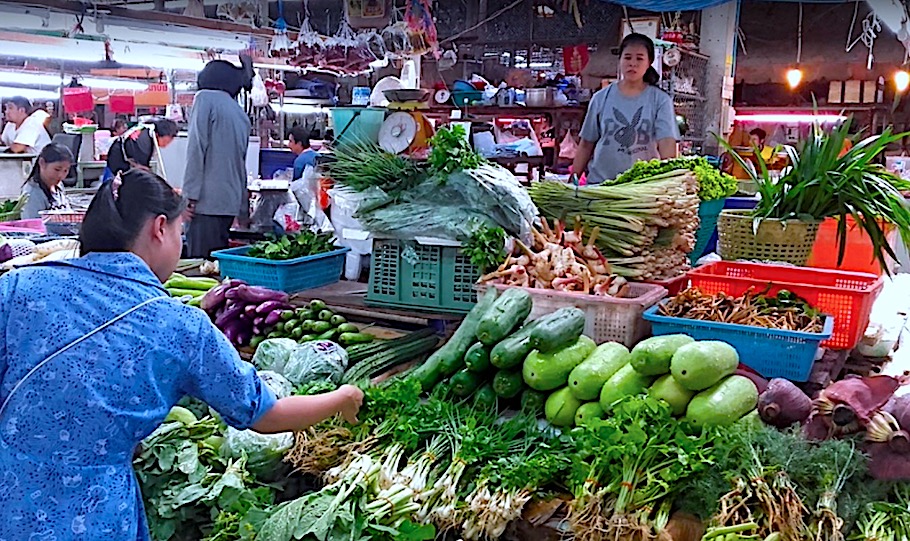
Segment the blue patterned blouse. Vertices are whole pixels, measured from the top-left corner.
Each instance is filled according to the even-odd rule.
[[[24,268],[0,277],[0,402],[10,399],[0,417],[0,541],[149,540],[142,500],[131,464],[134,448],[162,422],[172,406],[185,395],[198,397],[216,409],[228,424],[241,429],[250,427],[275,404],[275,397],[202,311],[169,299],[155,300],[40,367],[11,395],[13,388],[32,368],[58,350],[146,300],[167,295],[160,282],[140,258],[131,253],[97,253],[73,260]]]

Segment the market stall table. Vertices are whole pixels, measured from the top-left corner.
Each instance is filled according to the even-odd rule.
[[[0,199],[17,198],[22,190],[22,186],[31,171],[32,165],[36,157],[36,154],[25,154],[7,153],[0,153]]]

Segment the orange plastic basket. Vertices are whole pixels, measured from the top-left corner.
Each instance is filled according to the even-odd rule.
[[[707,294],[725,293],[729,295],[740,296],[753,287],[760,292],[770,285],[769,294],[773,295],[782,290],[789,290],[804,299],[814,308],[825,314],[834,316],[834,328],[832,337],[822,343],[823,347],[840,350],[855,348],[868,326],[873,305],[884,286],[884,278],[871,274],[778,265],[744,263],[721,261],[690,271],[691,286]]]

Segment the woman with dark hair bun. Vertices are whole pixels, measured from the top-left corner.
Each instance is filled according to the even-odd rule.
[[[181,233],[187,202],[160,178],[136,168],[100,188],[87,211],[80,236],[81,258],[23,267],[0,277],[0,539],[150,540],[132,460],[135,447],[161,424],[171,409],[186,394],[208,402],[230,426],[269,434],[301,430],[337,413],[354,423],[364,394],[356,387],[344,386],[331,393],[277,399],[249,363],[242,362],[234,348],[203,311],[171,299],[161,283],[172,274],[181,255]]]
[[[591,100],[581,131],[581,140],[573,166],[574,173],[580,174],[586,171],[588,183],[597,184],[614,178],[631,167],[636,161],[676,157],[679,133],[671,97],[657,87],[660,77],[652,65],[655,59],[654,42],[645,35],[633,33],[624,38],[620,47],[620,80],[597,92]]]
[[[22,219],[34,219],[39,218],[42,211],[65,209],[69,207],[62,181],[67,178],[74,162],[74,156],[68,148],[60,144],[50,143],[42,149],[32,168],[31,173],[23,186],[22,193],[28,197],[27,201],[22,211]]]

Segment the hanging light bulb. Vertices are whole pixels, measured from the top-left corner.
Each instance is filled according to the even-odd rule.
[[[802,71],[799,67],[795,67],[788,70],[786,74],[786,78],[789,85],[791,89],[795,89],[800,83],[802,79],[803,75]]]
[[[896,88],[898,92],[903,92],[907,90],[910,85],[910,73],[903,69],[897,71],[894,75],[894,80]]]

